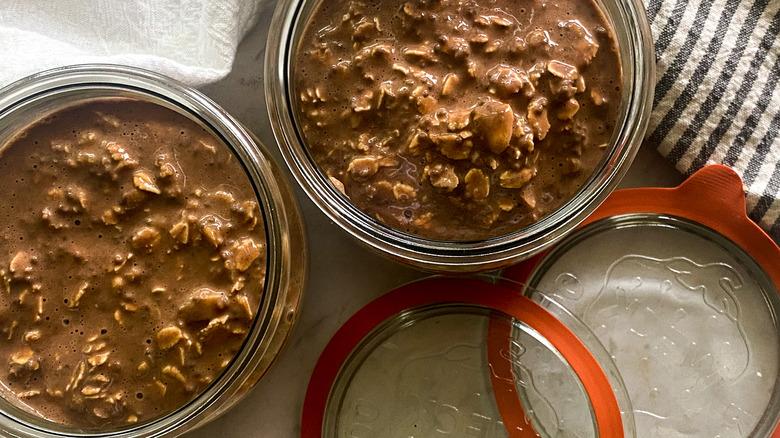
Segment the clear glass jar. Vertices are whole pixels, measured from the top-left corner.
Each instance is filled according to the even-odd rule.
[[[308,152],[296,120],[293,75],[296,52],[306,25],[323,0],[279,0],[272,23],[266,47],[265,86],[272,127],[285,159],[293,174],[309,197],[329,218],[354,237],[381,253],[421,269],[437,272],[470,272],[496,269],[526,258],[550,246],[587,217],[616,186],[628,169],[640,145],[647,127],[655,80],[655,62],[652,38],[643,3],[639,0],[596,0],[613,28],[620,54],[623,75],[621,111],[608,150],[591,176],[575,196],[551,214],[517,232],[482,241],[460,242],[426,239],[390,228],[362,212],[337,190],[318,169]]]
[[[86,65],[61,68],[34,75],[12,84],[0,91],[0,145],[4,144],[18,132],[46,115],[67,105],[87,99],[106,97],[125,97],[159,104],[186,116],[223,140],[246,171],[255,191],[265,225],[267,248],[267,268],[264,293],[252,326],[242,348],[225,370],[208,388],[190,402],[171,413],[144,423],[111,430],[87,430],[56,424],[19,408],[4,398],[0,399],[0,435],[19,437],[102,437],[149,437],[178,436],[215,418],[239,400],[263,376],[280,352],[289,335],[298,313],[307,270],[307,250],[301,217],[292,193],[283,175],[260,143],[232,117],[201,93],[166,77],[135,68],[107,65]]]

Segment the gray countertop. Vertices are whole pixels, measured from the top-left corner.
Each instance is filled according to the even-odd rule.
[[[327,219],[295,184],[288,172],[288,181],[293,185],[302,211],[309,240],[310,272],[298,321],[285,348],[275,364],[252,391],[227,413],[202,428],[188,434],[186,438],[239,437],[268,437],[289,438],[300,436],[300,417],[309,377],[321,352],[338,327],[360,308],[383,293],[409,281],[427,275],[386,259],[366,249]],[[263,62],[266,36],[275,1],[267,1],[260,21],[240,45],[232,73],[226,79],[201,89],[256,134],[280,165],[284,165],[270,127],[264,96]],[[644,144],[620,187],[675,186],[683,180],[682,176],[650,146]]]

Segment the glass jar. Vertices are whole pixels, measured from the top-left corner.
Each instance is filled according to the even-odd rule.
[[[627,170],[639,147],[647,127],[655,80],[655,62],[651,33],[642,2],[638,0],[596,0],[612,26],[619,50],[623,75],[621,111],[607,151],[591,175],[574,197],[550,214],[537,222],[510,234],[484,240],[465,242],[426,239],[388,227],[362,212],[340,193],[318,169],[308,151],[297,119],[293,77],[296,52],[306,26],[322,0],[279,0],[267,40],[265,73],[266,93],[272,127],[285,159],[293,174],[313,202],[336,224],[363,243],[385,255],[425,270],[437,272],[470,272],[496,269],[529,257],[554,243],[588,216],[616,186]]]
[[[249,332],[241,349],[222,373],[207,389],[185,405],[166,415],[146,422],[110,430],[79,429],[51,422],[18,407],[4,398],[0,400],[0,435],[20,437],[104,436],[119,437],[148,437],[177,436],[215,418],[239,400],[265,373],[278,355],[289,335],[298,313],[307,270],[307,251],[300,213],[285,178],[261,144],[231,116],[201,93],[164,76],[129,67],[106,65],[85,65],[67,67],[36,74],[12,84],[0,91],[0,145],[5,144],[21,130],[50,113],[71,104],[87,99],[111,97],[128,98],[159,104],[186,116],[223,141],[245,170],[255,192],[265,226],[267,249],[267,269],[263,295]]]

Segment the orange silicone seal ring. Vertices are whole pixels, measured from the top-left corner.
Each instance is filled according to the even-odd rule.
[[[747,216],[742,180],[731,168],[721,165],[710,165],[698,171],[676,188],[643,188],[619,190],[612,193],[599,208],[582,223],[581,227],[604,218],[633,213],[651,213],[669,215],[690,220],[707,227],[724,236],[743,249],[769,276],[776,289],[780,292],[780,248],[764,231]],[[505,278],[521,283],[527,283],[536,267],[546,255],[548,250],[503,271]],[[770,436],[780,438],[780,423]]]
[[[377,325],[399,313],[416,307],[440,304],[464,304],[495,310],[523,322],[549,341],[567,361],[580,380],[590,399],[599,436],[612,437],[623,437],[623,425],[617,401],[605,374],[596,360],[581,341],[562,323],[536,303],[518,293],[516,289],[469,278],[435,278],[412,283],[391,291],[368,304],[349,319],[334,335],[319,358],[311,377],[303,407],[301,438],[322,438],[325,413],[331,389],[337,379],[342,365],[362,339],[370,333]],[[507,385],[513,385],[510,362],[506,360],[502,344],[491,337],[488,342],[491,378],[496,396],[500,414],[511,438],[526,438],[538,436],[529,423],[515,392],[499,391]],[[497,367],[492,360],[506,365]],[[510,326],[498,328],[509,332]]]

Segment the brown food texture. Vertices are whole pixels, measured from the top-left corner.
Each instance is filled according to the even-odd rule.
[[[82,427],[109,427],[144,421],[170,412],[186,404],[217,379],[241,347],[250,329],[263,294],[266,264],[265,229],[254,191],[243,169],[225,145],[198,124],[172,110],[150,103],[127,99],[97,99],[61,109],[25,129],[0,149],[0,337],[0,379],[5,397],[51,421]]]
[[[322,2],[304,32],[295,60],[295,97],[300,127],[316,165],[360,210],[393,228],[426,238],[458,241],[481,240],[514,232],[546,216],[574,196],[594,170],[607,148],[620,110],[622,74],[615,40],[603,14],[592,1],[438,0],[379,0],[367,1]]]

